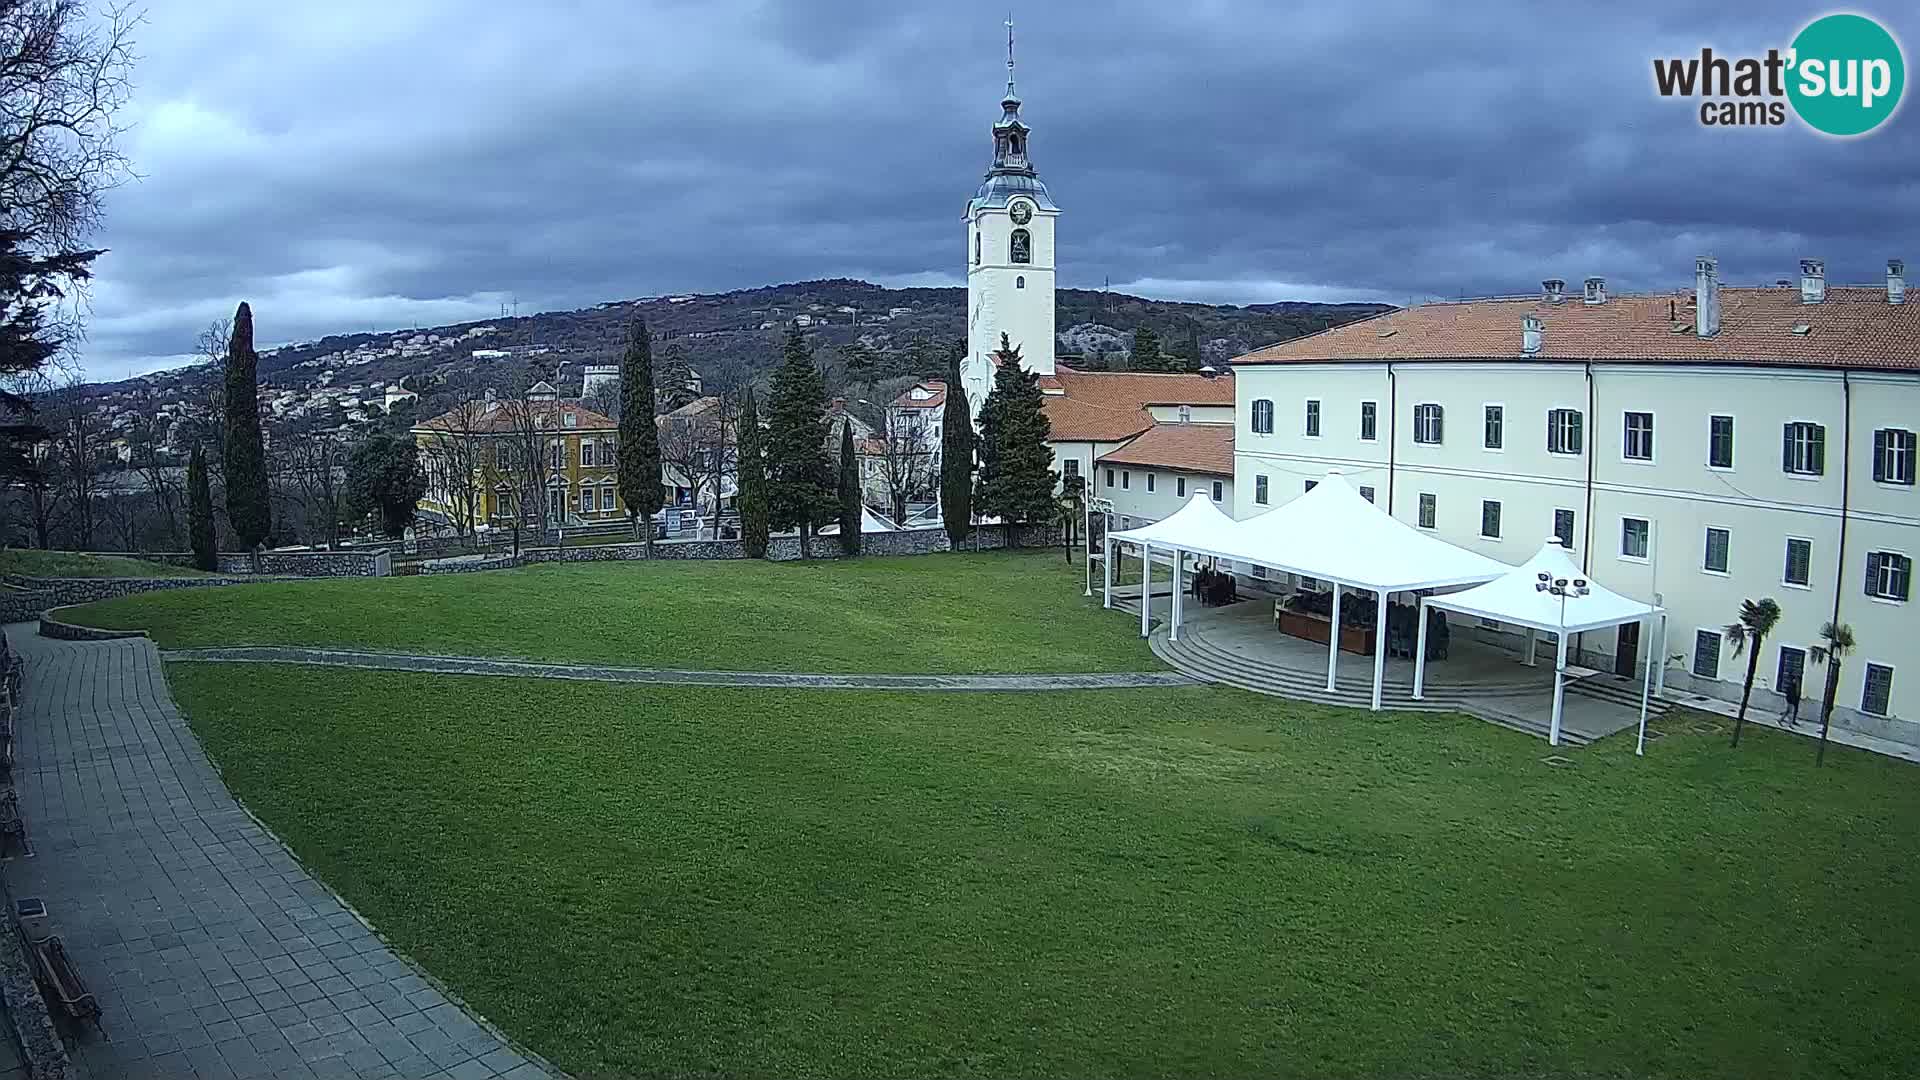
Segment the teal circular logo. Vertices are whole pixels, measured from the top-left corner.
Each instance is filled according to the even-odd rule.
[[[1793,41],[1788,96],[1796,113],[1813,129],[1833,136],[1856,136],[1872,131],[1895,112],[1904,88],[1904,58],[1898,43],[1886,29],[1873,20],[1856,14],[1832,14],[1817,19],[1804,28]]]

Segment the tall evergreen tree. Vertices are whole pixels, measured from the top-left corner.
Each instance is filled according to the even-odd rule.
[[[190,545],[195,568],[210,572],[218,569],[213,502],[204,450],[197,443],[191,452],[187,473]]]
[[[226,443],[223,456],[227,515],[237,540],[253,553],[257,572],[258,550],[271,532],[271,511],[261,426],[258,411],[257,355],[254,349],[254,328],[249,304],[241,302],[235,314],[225,362],[225,401]]]
[[[1127,370],[1143,372],[1157,372],[1167,370],[1158,335],[1152,328],[1143,326],[1135,331]]]
[[[845,556],[854,556],[860,554],[862,546],[863,501],[859,469],[850,419],[842,421],[839,457],[838,490],[839,503],[838,518],[840,547]]]
[[[766,557],[769,543],[769,503],[762,433],[752,390],[748,386],[742,392],[736,441],[738,506],[743,546],[747,557],[757,559]]]
[[[1006,522],[1009,547],[1015,544],[1018,524],[1053,520],[1057,513],[1055,494],[1058,478],[1052,467],[1053,454],[1047,444],[1051,431],[1036,373],[1025,370],[1020,363],[1020,352],[1003,332],[993,389],[981,411],[981,466],[979,478],[979,508],[982,513],[1001,517]]]
[[[770,526],[776,530],[798,529],[803,559],[810,557],[809,546],[814,530],[835,512],[836,496],[832,469],[826,453],[825,381],[812,359],[811,350],[796,328],[788,333],[784,360],[773,376],[766,446]]]
[[[650,334],[644,320],[637,318],[631,323],[621,365],[618,461],[618,486],[631,522],[637,530],[644,519],[643,535],[646,558],[652,558],[654,537],[653,518],[664,505],[665,495],[661,477],[661,456],[655,417],[655,398]]]
[[[965,351],[964,345],[957,345],[953,351],[949,367],[943,413],[940,495],[943,522],[951,548],[958,549],[970,534],[972,517],[972,482],[975,436],[969,403],[961,377],[961,361]]]

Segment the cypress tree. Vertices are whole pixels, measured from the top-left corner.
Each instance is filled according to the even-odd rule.
[[[210,572],[218,569],[214,514],[208,471],[202,446],[196,444],[191,453],[187,473],[190,544],[195,568]]]
[[[1059,479],[1052,467],[1052,452],[1047,443],[1051,433],[1037,374],[1023,369],[1018,351],[1003,332],[993,389],[981,412],[981,465],[979,483],[979,504],[981,512],[1001,517],[1007,525],[1009,547],[1015,543],[1019,523],[1052,520],[1056,514],[1055,490]]]
[[[855,556],[860,554],[862,546],[863,499],[851,421],[843,420],[838,481],[839,509],[838,521],[840,546],[844,556]]]
[[[944,527],[949,539],[950,548],[959,549],[971,531],[972,507],[972,477],[975,435],[968,401],[961,377],[961,362],[965,346],[956,346],[950,362],[943,412],[940,497]]]
[[[1129,359],[1128,370],[1139,372],[1159,372],[1169,370],[1169,365],[1163,356],[1160,340],[1156,332],[1148,327],[1140,327],[1135,331],[1131,353]]]
[[[249,305],[243,301],[236,310],[225,362],[226,443],[223,451],[227,514],[237,540],[253,553],[257,572],[259,548],[271,532],[271,514],[261,426],[258,413],[257,357],[253,344],[253,322]]]
[[[811,351],[797,329],[789,330],[783,363],[773,376],[766,445],[769,521],[772,528],[799,530],[802,559],[810,557],[809,542],[815,528],[835,512],[836,496],[832,470],[826,454],[825,381],[813,362]]]
[[[622,358],[620,384],[621,403],[617,471],[618,486],[631,522],[637,530],[643,518],[646,524],[643,535],[646,557],[651,559],[654,535],[653,517],[663,507],[665,495],[661,477],[661,458],[654,410],[655,402],[650,336],[644,320],[636,318],[629,327],[628,340]]]
[[[757,559],[766,557],[769,541],[769,517],[767,480],[761,433],[754,396],[750,387],[743,390],[738,423],[737,448],[737,504],[740,517],[743,546],[747,557]]]

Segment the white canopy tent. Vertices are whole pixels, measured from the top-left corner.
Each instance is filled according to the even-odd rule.
[[[1241,522],[1228,517],[1198,492],[1179,511],[1151,525],[1106,535],[1106,605],[1111,606],[1113,544],[1136,543],[1143,552],[1142,635],[1148,633],[1152,552],[1155,548],[1172,552],[1174,587],[1168,637],[1177,641],[1181,615],[1181,561],[1186,553],[1250,563],[1331,582],[1334,623],[1329,632],[1328,689],[1334,690],[1338,659],[1340,594],[1343,587],[1375,592],[1378,609],[1371,706],[1381,708],[1389,595],[1399,592],[1477,584],[1495,580],[1513,569],[1508,565],[1447,543],[1397,520],[1361,495],[1335,470],[1305,494],[1281,507]]]
[[[1660,618],[1659,647],[1650,654],[1642,696],[1640,728],[1643,745],[1647,702],[1654,673],[1661,665],[1654,658],[1663,654],[1666,638],[1664,609],[1624,597],[1584,576],[1556,537],[1549,539],[1528,562],[1495,579],[1461,592],[1422,598],[1413,695],[1417,700],[1423,696],[1428,606],[1528,628],[1528,663],[1532,663],[1534,631],[1546,631],[1558,636],[1550,743],[1558,746],[1560,739],[1568,642],[1570,634]]]

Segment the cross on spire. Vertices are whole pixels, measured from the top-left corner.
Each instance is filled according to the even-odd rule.
[[[1008,78],[1008,97],[1014,96],[1015,57],[1014,52],[1014,24],[1011,11],[1005,24],[1008,34],[1008,56],[1007,60]]]

